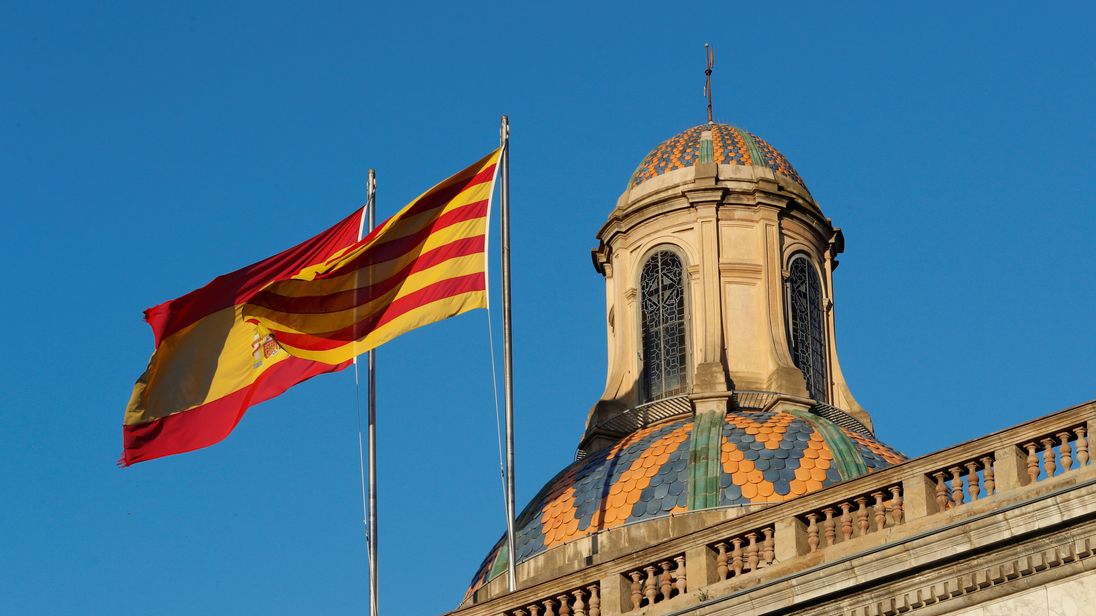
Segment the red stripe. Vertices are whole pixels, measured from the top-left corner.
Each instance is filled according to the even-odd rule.
[[[444,192],[436,193],[429,192],[424,195],[407,210],[403,213],[402,218],[421,214],[434,209],[443,207],[462,192],[474,186],[493,180],[495,165],[492,165],[471,178],[468,183],[461,186],[438,186],[431,190],[444,190]],[[359,245],[367,245],[371,243],[374,237],[386,230],[386,225],[391,221],[391,217],[383,221],[357,243]],[[446,181],[454,181],[460,178],[450,178]],[[476,163],[473,168],[482,162],[482,160]]]
[[[152,327],[157,348],[163,339],[215,312],[245,301],[272,281],[289,278],[307,266],[325,261],[341,249],[353,245],[357,239],[361,211],[357,210],[334,226],[303,242],[278,254],[230,273],[219,276],[204,286],[185,295],[145,310],[145,319]]]
[[[401,257],[418,248],[433,233],[463,222],[483,218],[487,215],[488,202],[483,200],[455,208],[430,221],[421,229],[412,234],[374,245],[367,245],[361,254],[332,270],[317,276],[316,279],[326,279],[339,276],[355,269],[362,269]],[[307,285],[307,280],[300,283],[288,283]]]
[[[290,278],[305,267],[325,261],[340,250],[356,243],[360,219],[360,210],[352,213],[334,226],[299,244],[264,260],[217,277],[202,287],[184,295],[145,310],[145,318],[153,330],[156,347],[165,338],[217,311],[244,302],[270,282]],[[417,214],[444,204],[471,186],[490,181],[493,177],[495,168],[494,164],[470,176],[465,174],[450,178],[433,189],[410,208],[408,214]],[[466,170],[469,174],[492,155],[488,155]],[[368,243],[375,233],[361,241]],[[383,229],[383,224],[376,231]]]
[[[368,286],[334,292],[318,296],[288,296],[265,290],[257,294],[249,300],[248,305],[291,314],[320,314],[340,311],[363,305],[373,301],[396,288],[406,280],[409,276],[456,258],[483,253],[485,249],[485,235],[462,238],[423,253],[403,268],[381,281]],[[364,279],[368,275],[368,269],[361,274]]]
[[[425,194],[408,209],[404,216],[416,215],[443,205],[451,201],[459,194],[477,185],[493,180],[496,166],[492,164],[471,176],[456,177],[446,180],[455,182],[449,186],[444,183],[432,189]],[[470,171],[478,167],[479,163],[464,171]]]
[[[279,395],[291,387],[316,375],[340,370],[348,366],[350,362],[334,365],[293,357],[289,357],[270,367],[250,386],[198,407],[143,424],[123,426],[124,453],[121,462],[124,466],[165,456],[187,452],[212,445],[224,439],[235,427],[249,407]]]
[[[286,345],[301,349],[320,351],[333,349],[362,338],[370,332],[406,313],[434,302],[461,294],[485,289],[485,277],[482,272],[452,278],[440,281],[395,300],[383,308],[358,321],[352,325],[335,331],[315,335],[271,330],[276,339]]]

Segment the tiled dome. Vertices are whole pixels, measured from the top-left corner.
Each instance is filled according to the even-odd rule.
[[[699,162],[713,162],[721,164],[765,167],[794,181],[805,188],[805,183],[787,159],[767,142],[753,133],[727,124],[712,123],[699,125],[685,130],[663,142],[648,154],[639,165],[631,177],[630,186],[634,187],[646,181],[670,171],[695,165]]]
[[[694,429],[694,417],[670,420],[636,431],[613,445],[573,463],[551,480],[521,513],[516,522],[516,555],[519,563],[556,546],[602,530],[694,509],[779,503],[905,460],[904,456],[884,444],[805,411],[757,411],[739,410],[728,413],[723,422]],[[491,551],[472,579],[469,594],[506,569],[505,535]],[[719,463],[710,465],[709,440],[714,433],[719,437]]]

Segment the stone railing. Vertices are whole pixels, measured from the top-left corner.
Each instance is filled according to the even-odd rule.
[[[775,559],[775,535],[773,526],[767,527],[723,540],[709,546],[716,555],[716,576],[719,581],[760,570],[772,565]]]
[[[997,489],[994,470],[996,456],[991,452],[971,460],[960,462],[927,474],[933,483],[937,511],[946,510],[993,495]]]
[[[704,510],[612,529],[555,549],[518,565],[519,591],[507,594],[503,575],[478,592],[473,602],[457,612],[463,616],[613,616],[632,613],[657,614],[674,612],[731,589],[759,584],[770,578],[920,535],[976,515],[981,515],[1096,476],[1096,466],[1090,459],[1090,438],[1096,422],[1096,402],[1091,402],[811,493],[787,502],[753,510]]]
[[[1031,440],[1020,447],[1026,452],[1026,466],[1029,479],[1033,482],[1089,465],[1089,447],[1087,425],[1079,424]],[[1041,456],[1037,453],[1041,450]]]
[[[629,571],[624,575],[630,583],[630,604],[632,610],[654,605],[660,602],[668,600],[685,593],[687,589],[687,583],[684,554],[680,554]]]
[[[556,593],[549,597],[528,603],[522,607],[516,608],[505,612],[505,616],[601,616],[600,603],[600,588],[598,582],[560,593]]]
[[[805,524],[808,552],[815,552],[849,540],[901,524],[904,519],[901,483],[888,486],[882,486],[869,492],[852,497],[800,515],[798,523]]]

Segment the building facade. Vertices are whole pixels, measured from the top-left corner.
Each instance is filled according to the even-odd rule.
[[[841,371],[835,340],[833,276],[844,241],[786,157],[754,133],[726,124],[708,123],[685,130],[662,143],[643,159],[600,231],[592,263],[605,280],[608,365],[605,392],[591,410],[573,462],[547,483],[518,517],[515,532],[518,591],[508,592],[505,537],[488,552],[456,614],[471,616],[590,616],[689,614],[1096,614],[1096,474],[1089,460],[1089,432],[1096,418],[1096,403],[1084,404],[911,461],[878,439],[871,415],[857,403]]]

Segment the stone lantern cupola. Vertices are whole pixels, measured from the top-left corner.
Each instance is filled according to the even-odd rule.
[[[784,156],[757,135],[731,125],[710,123],[692,127],[663,142],[642,160],[598,235],[599,247],[593,251],[594,267],[605,277],[608,336],[608,375],[605,392],[591,413],[581,448],[590,451],[615,440],[622,432],[668,413],[655,407],[690,404],[697,414],[709,410],[725,413],[740,399],[763,397],[791,400],[871,429],[870,417],[854,399],[842,374],[835,346],[832,275],[844,243],[842,233],[826,218],[794,168]]]

